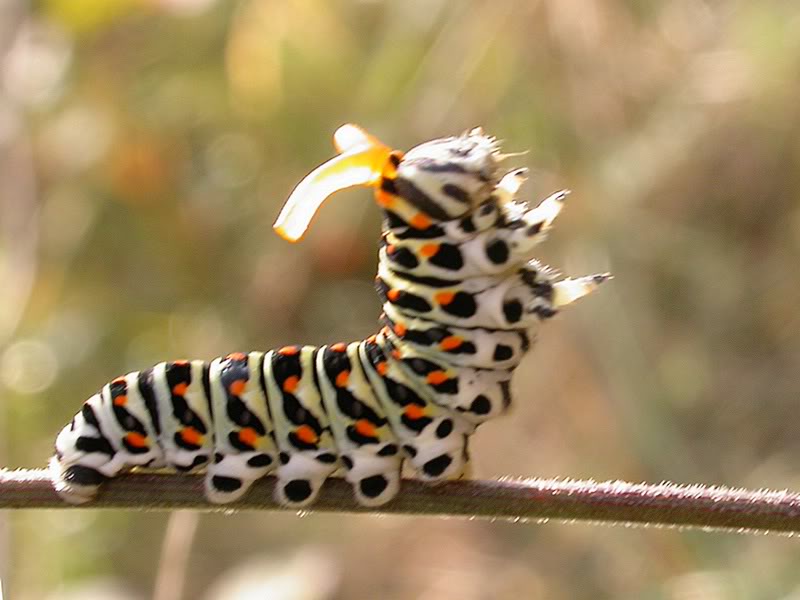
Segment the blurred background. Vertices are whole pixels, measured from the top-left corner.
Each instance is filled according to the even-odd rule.
[[[4,0],[0,13],[0,465],[43,467],[56,433],[89,395],[114,376],[170,358],[208,358],[238,350],[362,338],[374,331],[379,305],[372,286],[380,218],[365,189],[342,194],[326,206],[305,241],[292,247],[272,233],[271,224],[294,183],[333,153],[330,135],[343,122],[359,123],[393,147],[404,148],[481,124],[533,171],[522,195],[534,201],[564,186],[574,191],[540,257],[568,274],[613,270],[616,280],[541,330],[540,343],[517,372],[513,415],[482,427],[472,442],[476,477],[535,476],[689,482],[800,489],[798,420],[800,344],[800,5],[792,1],[454,0],[360,1],[268,0]],[[62,510],[5,512],[0,518],[0,570],[7,597],[143,599],[185,579],[184,598],[399,599],[585,598],[712,599],[800,599],[800,546],[792,539],[641,529],[287,513],[205,515]],[[193,538],[188,557],[179,548]]]

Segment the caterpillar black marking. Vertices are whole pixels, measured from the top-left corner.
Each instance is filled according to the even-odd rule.
[[[336,190],[355,185],[374,187],[377,203],[385,214],[375,286],[383,302],[380,331],[366,340],[317,347],[293,345],[266,352],[235,353],[210,361],[173,361],[114,379],[86,401],[81,410],[58,435],[51,465],[57,492],[70,503],[91,501],[106,480],[132,467],[169,467],[181,471],[205,470],[205,494],[212,503],[230,503],[240,498],[254,481],[270,473],[277,474],[276,501],[297,508],[313,502],[326,478],[338,471],[352,484],[356,500],[365,507],[385,504],[399,492],[401,468],[405,460],[422,480],[434,482],[463,476],[468,466],[468,441],[478,425],[505,412],[511,403],[510,383],[513,372],[532,345],[536,326],[607,279],[607,274],[560,280],[530,256],[564,205],[567,192],[558,192],[532,208],[514,199],[525,177],[525,170],[502,171],[499,144],[479,129],[420,145],[405,154],[390,149],[355,125],[344,125],[334,136],[339,155],[315,170],[297,186],[276,223],[276,231],[292,242],[300,238],[322,202]]]

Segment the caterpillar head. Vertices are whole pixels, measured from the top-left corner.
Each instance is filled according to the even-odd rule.
[[[396,175],[392,181],[397,194],[412,207],[435,221],[447,221],[463,216],[488,199],[498,182],[498,148],[495,140],[484,135],[480,127],[460,136],[440,139],[425,143],[414,148],[407,153],[396,169]]]
[[[498,163],[502,158],[496,140],[483,134],[479,127],[460,136],[440,139],[422,144],[405,153],[390,148],[357,126],[348,123],[339,128],[334,135],[334,144],[339,154],[310,173],[294,189],[274,225],[279,235],[292,242],[300,239],[323,202],[336,191],[355,186],[375,187],[377,203],[407,223],[423,227],[432,222],[452,220],[468,213],[488,199],[498,182]]]

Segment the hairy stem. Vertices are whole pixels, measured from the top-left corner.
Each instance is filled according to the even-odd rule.
[[[701,528],[732,531],[800,533],[800,494],[787,491],[755,491],[698,485],[653,484],[634,484],[616,481],[600,483],[591,481],[544,479],[492,481],[454,481],[432,486],[413,480],[404,481],[400,496],[378,510],[361,507],[354,502],[350,486],[340,479],[334,478],[327,482],[313,507],[313,511],[454,516],[514,520],[553,520]],[[164,510],[187,508],[208,511],[231,510],[285,510],[271,499],[275,478],[268,477],[257,482],[242,501],[226,506],[210,505],[203,498],[203,476],[138,472],[120,476],[106,483],[98,499],[83,507]],[[41,470],[2,470],[0,474],[0,508],[74,508],[59,499],[52,489],[48,471]]]

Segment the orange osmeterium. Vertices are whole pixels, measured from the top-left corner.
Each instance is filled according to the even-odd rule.
[[[384,177],[391,177],[394,172],[394,163],[399,161],[402,154],[391,149],[376,138],[355,125],[345,124],[334,135],[334,142],[339,154],[312,171],[297,185],[286,202],[273,227],[278,234],[289,241],[296,242],[303,236],[317,212],[326,199],[338,191],[355,186],[378,187]],[[379,194],[378,203],[390,202],[388,195]]]

